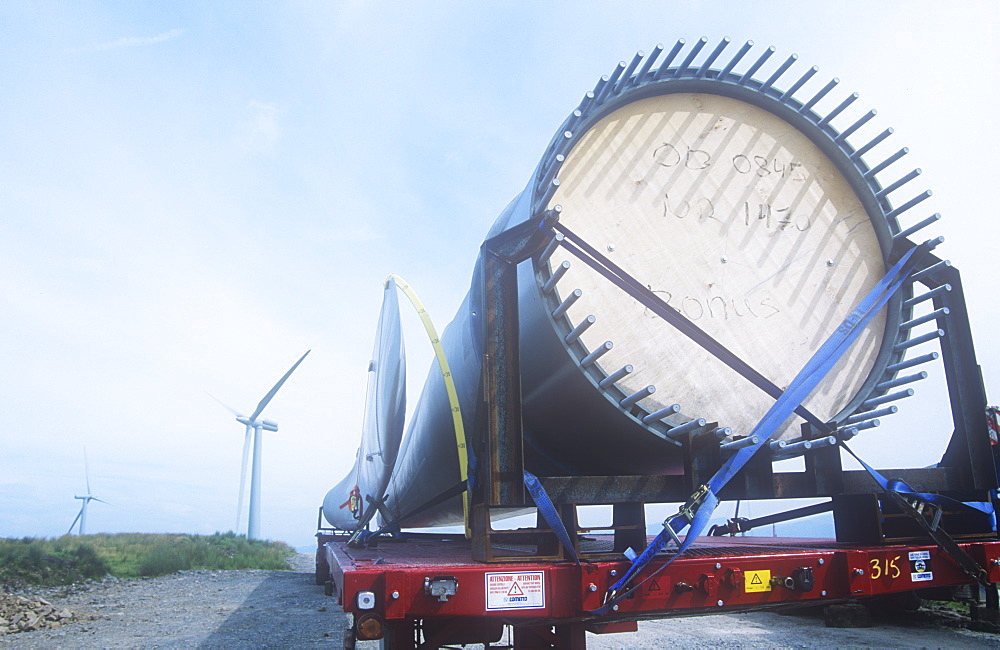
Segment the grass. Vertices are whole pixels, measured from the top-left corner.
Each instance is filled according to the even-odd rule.
[[[64,584],[90,578],[99,578],[108,574],[110,568],[93,547],[68,536],[52,540],[42,540],[30,538],[0,540],[0,585],[16,587],[25,584],[41,584],[45,585]]]
[[[253,540],[228,532],[208,536],[173,534],[104,534],[44,539],[29,538],[17,539],[0,539],[0,586],[15,587],[26,584],[51,585],[68,584],[86,579],[95,579],[109,575],[126,578],[166,575],[180,570],[203,569],[223,570],[238,569],[287,570],[286,558],[295,552],[285,543]]]
[[[967,602],[946,601],[932,600],[925,600],[924,605],[928,607],[935,607],[942,609],[950,610],[963,615],[968,616],[970,613],[969,603]]]

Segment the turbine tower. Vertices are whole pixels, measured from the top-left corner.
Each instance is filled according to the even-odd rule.
[[[81,508],[68,530],[66,534],[70,534],[79,520],[78,535],[85,535],[87,509],[88,503],[92,500],[107,504],[108,503],[92,495],[89,480],[89,469],[86,452],[84,448],[85,473],[87,492],[85,496],[74,496],[74,498],[82,501]]]
[[[247,537],[251,539],[259,539],[261,453],[262,439],[262,430],[276,432],[279,426],[276,422],[265,419],[258,419],[262,412],[288,378],[311,351],[307,350],[297,362],[291,367],[262,399],[253,413],[247,417],[222,404],[236,416],[236,420],[246,427],[245,439],[242,453],[240,487],[238,500],[236,530],[239,530],[245,489],[246,470],[251,438],[253,439],[253,451]]]

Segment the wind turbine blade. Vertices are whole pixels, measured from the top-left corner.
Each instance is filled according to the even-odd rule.
[[[245,440],[242,453],[241,472],[236,523],[236,527],[235,532],[239,533],[240,527],[240,521],[242,512],[245,489],[246,475],[251,437],[252,427],[247,424]]]
[[[84,446],[85,473],[87,488],[87,494],[90,495],[91,493],[91,489],[89,481],[89,466],[87,456],[86,449]]]
[[[293,365],[277,383],[264,397],[260,402],[253,414],[249,418],[251,422],[256,421],[256,419],[288,378],[311,351],[307,350],[305,354]]]
[[[204,391],[206,394],[226,409],[237,418],[242,417],[242,414],[236,410],[232,408],[210,393],[208,391]]]
[[[97,497],[91,497],[91,500],[96,501],[103,503],[112,507],[116,507],[112,504]]]
[[[80,519],[83,513],[83,509],[81,506],[81,510],[78,513],[76,517],[71,524],[67,532],[67,534],[71,534],[72,531],[74,527]]]

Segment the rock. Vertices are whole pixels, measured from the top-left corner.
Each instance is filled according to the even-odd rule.
[[[32,614],[29,614],[18,621],[17,626],[20,631],[32,631],[36,629],[36,625],[38,621],[38,617]]]
[[[0,593],[0,634],[4,635],[16,632],[24,632],[59,627],[65,622],[71,622],[76,616],[70,609],[54,607],[49,601],[39,598],[27,598],[19,594],[13,595]]]

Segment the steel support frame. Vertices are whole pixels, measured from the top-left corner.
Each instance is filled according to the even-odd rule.
[[[493,540],[504,538],[510,543],[523,542],[524,531],[509,533],[493,530],[491,512],[499,508],[520,508],[532,506],[524,486],[524,460],[522,424],[517,265],[539,251],[551,235],[550,222],[557,217],[556,213],[548,213],[510,228],[483,243],[484,354],[483,363],[482,395],[485,402],[485,420],[481,429],[483,436],[478,445],[480,473],[470,499],[470,530],[474,559],[485,562],[514,561],[524,557],[507,557],[497,551]],[[553,560],[564,559],[564,552],[558,544],[544,543],[540,545],[540,557]],[[563,515],[570,514],[561,507]]]
[[[971,490],[990,490],[998,487],[995,463],[984,414],[987,406],[987,401],[981,370],[976,358],[967,308],[959,271],[951,266],[942,266],[936,274],[920,280],[930,290],[946,284],[951,286],[951,291],[945,292],[934,299],[934,309],[948,308],[947,331],[940,345],[955,430],[942,460],[944,466],[961,468],[969,477]],[[930,264],[936,264],[941,261],[934,256]]]
[[[943,493],[962,501],[989,501],[998,484],[997,470],[985,416],[987,401],[981,371],[977,359],[959,270],[928,253],[925,264],[937,271],[918,280],[929,291],[948,285],[951,289],[940,293],[933,299],[933,310],[948,309],[941,325],[946,334],[939,339],[953,428],[947,448],[938,466],[923,470],[925,486],[917,489],[909,477],[919,470],[892,470],[892,477],[902,480],[918,491]],[[860,543],[913,540],[925,537],[913,521],[901,513],[890,499],[874,494],[870,486],[867,494],[844,489],[833,493],[835,526],[838,540]],[[970,523],[968,517],[960,514],[945,513],[941,525],[956,538],[996,537],[997,533],[981,529],[982,523]],[[815,454],[817,471],[823,472],[831,487],[837,487],[836,469],[840,466],[839,455]],[[914,246],[912,242],[905,241],[897,245],[897,251]]]
[[[490,527],[490,511],[496,508],[531,507],[523,485],[524,455],[522,435],[518,313],[517,265],[542,249],[553,233],[547,225],[557,216],[552,212],[507,230],[483,243],[485,340],[483,394],[486,403],[481,484],[472,499],[471,526],[478,561],[511,561],[524,558],[497,556],[489,540],[499,534]],[[954,429],[946,454],[938,467],[892,470],[892,478],[902,480],[918,491],[946,493],[964,500],[988,500],[987,490],[997,489],[997,477],[984,417],[986,396],[976,358],[958,270],[943,264],[940,272],[920,279],[930,290],[947,283],[953,288],[934,299],[934,308],[949,307],[948,330],[941,345]],[[834,447],[807,454],[805,471],[776,473],[767,454],[758,454],[720,495],[722,499],[757,499],[833,497],[839,540],[869,543],[882,539],[905,539],[882,531],[877,513],[866,510],[880,507],[875,484],[865,471],[842,469],[839,448]],[[615,504],[614,529],[622,528],[614,548],[633,546],[638,536],[623,531],[646,526],[642,510],[633,505],[654,502],[682,502],[722,463],[716,446],[706,445],[694,435],[683,440],[686,472],[683,476],[608,476],[540,477],[542,484],[568,524],[575,524],[574,506],[588,504]],[[539,543],[539,553],[550,559],[565,559],[557,545]],[[823,435],[803,424],[803,437]],[[550,532],[543,526],[518,532],[534,534]],[[968,537],[990,535],[990,531],[970,531]],[[930,255],[929,267],[940,260]]]

